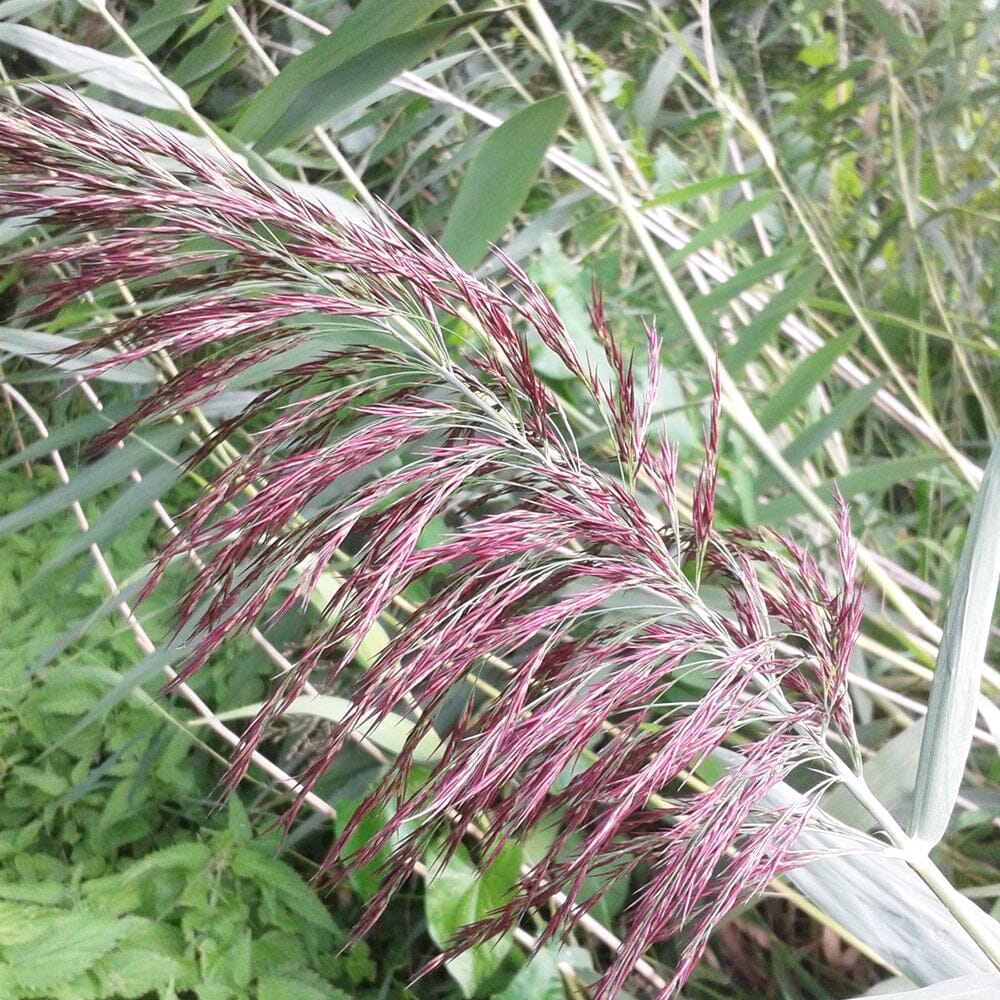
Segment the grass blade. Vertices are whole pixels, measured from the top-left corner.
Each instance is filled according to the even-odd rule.
[[[985,469],[982,486],[975,500],[954,583],[928,701],[928,711],[917,773],[911,836],[929,848],[939,842],[946,829],[960,788],[976,719],[982,665],[994,613],[1000,565],[1000,443],[998,439]]]
[[[332,68],[326,57],[327,42],[336,39],[335,33],[288,64],[283,71],[254,98],[237,121],[233,131],[237,137],[251,144],[262,154],[301,137],[317,125],[362,99],[406,69],[422,61],[444,40],[484,15],[464,15],[438,21],[382,40],[354,55],[352,46],[338,45]],[[345,52],[353,52],[342,62]]]
[[[860,494],[876,499],[882,492],[899,483],[905,482],[940,467],[945,458],[938,456],[925,456],[881,461],[858,469],[820,485],[816,490],[822,495],[831,496],[836,486],[847,500]],[[781,496],[758,507],[758,515],[761,522],[777,526],[793,516],[808,510],[800,496],[790,494]]]
[[[65,509],[75,501],[79,502],[113,487],[133,469],[143,472],[151,466],[162,461],[161,451],[153,450],[131,441],[122,448],[113,449],[75,475],[70,481],[51,490],[25,506],[0,518],[0,537],[25,528]],[[171,454],[187,433],[185,426],[171,425],[153,430],[146,438],[157,448]]]
[[[771,431],[796,410],[811,390],[823,380],[836,363],[853,345],[860,334],[860,329],[849,330],[830,341],[798,363],[785,379],[760,412],[759,419],[765,430]]]
[[[782,320],[791,312],[798,308],[811,292],[823,271],[816,263],[810,263],[786,280],[785,287],[771,297],[767,303],[739,333],[739,342],[723,352],[723,361],[729,370],[735,370],[755,357],[770,339],[776,335]]]

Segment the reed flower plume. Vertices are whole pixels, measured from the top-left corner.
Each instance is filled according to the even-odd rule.
[[[75,99],[45,91],[51,114],[5,105],[0,120],[5,216],[43,224],[50,238],[29,254],[32,268],[59,268],[25,315],[40,324],[79,297],[127,281],[142,308],[112,313],[79,347],[112,349],[89,367],[92,375],[142,359],[172,358],[171,374],[92,446],[106,449],[141,426],[168,420],[239,386],[255,385],[256,396],[205,439],[190,463],[203,468],[224,442],[240,450],[193,502],[157,561],[147,591],[176,556],[195,549],[205,557],[177,612],[190,639],[182,676],[201,670],[228,639],[307,600],[325,572],[338,581],[318,626],[290,672],[278,678],[231,761],[227,781],[237,783],[268,729],[311,683],[347,696],[352,706],[299,778],[311,790],[351,736],[401,714],[410,725],[407,741],[355,812],[342,825],[326,859],[331,877],[392,851],[360,930],[370,927],[421,861],[442,862],[477,828],[476,856],[485,864],[505,842],[541,825],[558,831],[500,908],[458,935],[452,950],[490,939],[544,905],[551,914],[544,937],[565,933],[603,894],[584,887],[641,869],[626,916],[625,944],[594,988],[597,998],[612,998],[649,945],[675,938],[681,958],[663,997],[684,983],[719,919],[805,857],[794,845],[838,759],[828,745],[832,735],[858,760],[844,676],[861,615],[844,505],[840,590],[832,588],[808,553],[773,532],[726,532],[714,523],[720,402],[710,401],[703,467],[693,478],[690,506],[678,502],[678,454],[652,425],[659,362],[658,333],[649,327],[643,373],[619,345],[597,297],[590,313],[610,378],[578,352],[554,308],[510,258],[502,286],[465,273],[435,244],[386,210],[382,218],[347,222],[282,184],[265,182],[235,162],[202,155],[164,131],[110,123]],[[583,450],[579,420],[535,371],[539,352],[554,356],[587,400],[584,417],[607,432],[603,453]],[[779,800],[768,796],[795,771],[814,771],[813,792]],[[358,848],[347,849],[364,817],[387,806],[388,820]],[[358,654],[376,626],[389,636],[374,657]]]

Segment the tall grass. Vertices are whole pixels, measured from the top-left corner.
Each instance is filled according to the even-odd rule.
[[[540,950],[577,929],[610,946],[593,995],[612,997],[634,971],[662,996],[673,995],[692,975],[719,921],[767,888],[776,889],[917,986],[951,982],[956,997],[1000,966],[995,924],[965,899],[935,853],[956,808],[968,812],[972,740],[994,743],[984,667],[997,578],[995,459],[984,474],[973,459],[988,453],[946,429],[954,416],[935,404],[931,355],[945,343],[982,440],[996,431],[981,380],[996,347],[976,329],[990,279],[971,276],[991,239],[973,213],[923,219],[944,141],[933,114],[905,134],[902,114],[925,98],[930,55],[950,41],[970,58],[983,51],[964,29],[978,16],[970,6],[919,39],[867,7],[894,47],[888,63],[850,63],[851,21],[810,16],[796,29],[808,60],[827,68],[812,87],[838,140],[825,151],[806,128],[789,160],[787,122],[773,107],[757,117],[723,58],[706,4],[684,31],[657,10],[644,27],[662,48],[638,94],[582,41],[568,48],[541,4],[508,21],[526,42],[510,54],[465,22],[364,5],[284,71],[232,7],[192,52],[159,50],[170,35],[146,14],[130,30],[97,6],[110,31],[133,56],[100,58],[96,82],[134,97],[140,79],[167,121],[126,116],[62,89],[23,89],[3,110],[4,218],[22,247],[22,308],[4,329],[4,347],[68,373],[100,416],[67,419],[37,446],[21,442],[11,460],[86,443],[86,464],[47,500],[0,521],[7,532],[112,487],[122,474],[134,482],[76,548],[87,547],[119,589],[100,547],[152,501],[169,531],[142,594],[176,566],[192,567],[175,634],[173,683],[235,744],[226,784],[233,789],[255,762],[293,790],[287,823],[306,805],[330,813],[328,775],[356,744],[382,764],[359,801],[338,803],[337,832],[322,865],[334,879],[378,871],[357,932],[369,930],[416,873],[428,881],[427,919],[439,948],[423,972],[445,963],[466,994],[495,988],[510,947]],[[475,82],[527,80],[545,60],[562,95],[509,111],[495,142],[471,140],[457,196],[440,187],[428,161],[422,208],[397,181],[384,190],[398,211],[377,200],[324,127],[350,125],[374,101],[386,117],[378,153],[399,173],[424,146],[377,86],[441,46],[435,65],[446,91],[410,71],[396,83],[422,96],[473,113]],[[616,207],[598,244],[619,224],[638,248],[619,257],[635,277],[637,311],[594,258],[595,290],[588,309],[563,247],[542,240],[542,257],[523,265],[510,254],[482,255],[530,195],[543,156]],[[942,633],[934,619],[946,565],[927,540],[922,550],[895,544],[881,494],[929,540],[943,518],[929,501],[946,488],[959,524],[958,496],[982,482],[929,697],[905,696],[899,678],[928,678]],[[220,649],[247,632],[276,667],[267,698],[209,707],[188,686]],[[684,168],[712,178],[659,193],[644,160],[662,117],[696,103],[723,130],[721,171],[707,130],[693,134]],[[211,38],[239,37],[274,82],[223,111],[223,71],[191,77]],[[279,721],[301,712],[328,719],[293,778],[267,758]],[[851,171],[899,172],[900,214],[880,232]],[[460,914],[431,890],[470,859],[491,891]],[[0,23],[0,39],[61,66],[80,56],[38,29]],[[866,167],[845,146],[866,135],[863,113],[888,94],[886,144],[870,135]],[[354,186],[368,213],[305,181],[333,167]],[[904,735],[872,757],[887,725],[929,716],[922,740]],[[165,508],[180,476],[197,489],[176,524]],[[552,202],[550,225],[589,226],[569,198]],[[913,317],[900,305],[910,282],[928,289],[928,310]],[[585,136],[594,161],[569,156],[560,137],[568,128]],[[6,397],[45,430],[26,385]],[[901,262],[895,279],[864,276],[872,260]],[[267,632],[299,629],[294,652],[277,650]],[[329,31],[292,9],[280,29]],[[540,229],[515,236],[510,250],[528,260]],[[691,393],[665,356],[702,356],[684,369]],[[609,901],[622,885],[630,901],[616,925]],[[749,34],[760,73],[772,71],[759,35]],[[931,160],[903,138],[927,129]],[[885,328],[914,331],[910,347],[886,339]],[[90,386],[106,384],[115,396],[110,413]],[[795,538],[804,527],[814,538],[813,555]],[[118,595],[139,636],[138,609]],[[906,476],[936,477],[907,493]],[[938,258],[943,238],[964,251]],[[947,296],[965,295],[961,322]],[[467,125],[449,116],[453,144]],[[251,717],[239,735],[225,721]]]

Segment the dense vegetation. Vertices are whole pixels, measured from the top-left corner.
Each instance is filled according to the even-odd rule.
[[[0,998],[244,998],[560,997],[825,998],[922,985],[921,997],[992,997],[1000,980],[1000,766],[993,616],[1000,560],[997,386],[1000,13],[979,0],[731,3],[547,2],[507,8],[432,0],[68,3],[0,2],[0,242],[0,367],[5,417],[0,448],[0,652],[4,720],[0,794]]]

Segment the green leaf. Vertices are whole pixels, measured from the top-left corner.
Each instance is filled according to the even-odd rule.
[[[425,892],[425,911],[431,936],[439,947],[446,947],[461,928],[483,917],[503,904],[517,881],[520,863],[520,847],[508,841],[490,866],[480,874],[462,846],[442,869],[429,876]],[[513,942],[512,935],[505,935],[498,941],[493,941],[471,948],[446,962],[448,970],[468,998],[475,995],[479,987],[499,969]]]
[[[220,17],[231,7],[234,0],[211,0],[199,17],[187,30],[180,41],[184,42],[195,36]]]
[[[565,97],[559,94],[524,107],[487,135],[471,163],[451,210],[440,242],[463,268],[472,268],[485,256],[490,243],[498,238],[524,202],[535,181],[546,151],[567,117],[569,105]]]
[[[336,926],[329,912],[316,895],[294,870],[280,860],[265,856],[256,846],[247,846],[236,851],[231,860],[231,869],[238,877],[275,890],[281,905],[306,922],[322,930],[335,934]]]
[[[2,326],[0,330],[0,348],[33,361],[56,367],[71,374],[84,373],[91,364],[113,358],[115,353],[105,349],[94,349],[84,358],[69,358],[58,353],[78,343],[72,339],[32,330]],[[153,366],[144,360],[138,360],[126,365],[118,365],[99,377],[105,381],[142,385],[154,383],[156,376]]]
[[[257,996],[271,1000],[355,1000],[355,996],[328,984],[312,984],[291,974],[284,975],[262,975],[258,981]]]
[[[783,451],[783,456],[794,468],[817,450],[832,434],[843,429],[860,414],[868,409],[874,396],[887,382],[889,376],[882,376],[852,391],[818,420],[798,433]],[[754,481],[753,494],[758,497],[780,481],[780,475],[770,466],[764,466]]]
[[[68,742],[116,705],[139,690],[141,685],[156,676],[166,664],[176,661],[184,655],[182,651],[167,644],[144,657],[122,675],[120,680],[97,701],[93,704],[88,712],[74,724],[72,728],[52,743],[43,756]]]
[[[956,978],[918,989],[893,992],[887,996],[901,1000],[993,1000],[1000,995],[1000,976],[996,973],[981,973]],[[866,994],[853,999],[860,1000],[870,998],[872,994]]]
[[[800,246],[793,246],[768,257],[762,257],[750,265],[737,270],[733,276],[704,295],[692,300],[692,306],[700,320],[708,317],[716,310],[726,305],[741,293],[777,273],[786,271],[803,255]]]
[[[92,438],[105,431],[116,422],[129,414],[133,408],[130,404],[122,406],[109,406],[99,413],[87,413],[82,416],[50,429],[48,436],[35,441],[21,450],[0,462],[0,472],[4,471],[25,462],[47,457],[51,451],[61,449],[70,445],[77,445]]]
[[[186,841],[152,852],[130,866],[120,876],[123,883],[150,876],[162,871],[180,871],[190,873],[201,872],[211,864],[214,856],[211,848],[200,842]]]
[[[35,675],[67,649],[81,637],[89,632],[94,625],[118,611],[121,602],[131,602],[142,589],[144,579],[133,579],[125,583],[119,582],[119,589],[113,594],[106,598],[100,606],[81,621],[76,622],[68,628],[53,637],[42,653],[33,661],[26,672]]]
[[[398,714],[390,712],[383,720],[362,719],[354,731],[390,753],[399,754],[413,729],[413,723]],[[341,722],[354,707],[348,699],[328,695],[300,696],[285,711],[285,715],[303,715]],[[440,740],[434,735],[426,735],[419,740],[413,754],[413,759],[420,763],[429,763],[440,760],[443,750]],[[224,721],[255,716],[263,706],[262,702],[237,708],[217,714],[217,718]],[[204,720],[192,720],[191,725],[202,725]]]
[[[398,8],[395,14],[387,9],[381,23],[382,37],[373,41],[363,18],[351,17],[346,36],[342,37],[339,29],[290,62],[277,77],[261,90],[238,118],[233,130],[235,135],[263,153],[301,137],[313,127],[362,99],[402,71],[423,60],[446,38],[484,15],[467,15],[445,19],[399,34],[398,29],[418,22],[441,3],[434,0],[411,4],[378,5]],[[366,4],[354,13],[359,15]]]
[[[738,202],[724,212],[713,222],[700,228],[685,246],[669,255],[666,263],[672,268],[679,267],[690,255],[718,240],[730,237],[756,214],[773,202],[777,197],[777,191],[770,190],[762,193],[749,200]]]
[[[882,461],[830,480],[815,489],[821,494],[831,495],[836,485],[846,499],[860,495],[876,497],[892,486],[912,479],[940,467],[944,459],[939,456],[930,456]],[[776,525],[805,510],[805,503],[796,495],[784,495],[758,507],[758,515],[762,523]]]
[[[165,44],[180,26],[190,21],[192,15],[201,0],[158,0],[155,4],[140,12],[131,24],[129,30],[132,40],[148,55],[153,55]]]
[[[860,333],[860,327],[841,334],[801,360],[786,377],[758,414],[759,421],[766,431],[771,431],[798,408],[812,389],[825,378],[834,365],[854,344]]]
[[[702,180],[683,187],[672,189],[644,202],[639,206],[640,210],[644,210],[661,206],[686,203],[702,196],[730,189],[744,180],[750,179],[758,176],[754,171],[741,174],[723,175]]]
[[[914,39],[906,33],[901,24],[901,16],[892,12],[883,0],[859,0],[859,10],[875,30],[874,36],[884,40],[894,55],[904,61],[914,56],[916,51]]]
[[[559,951],[547,945],[531,956],[526,964],[503,991],[494,995],[494,1000],[565,1000],[567,995],[562,975],[559,970],[559,963],[564,960]]]
[[[797,434],[792,442],[784,449],[783,454],[787,461],[795,467],[822,445],[825,440],[837,431],[841,430],[860,413],[866,410],[877,393],[887,382],[889,376],[882,376],[854,390],[817,421]]]
[[[975,499],[952,590],[928,701],[928,710],[917,773],[913,819],[909,830],[914,838],[929,847],[939,842],[946,830],[963,777],[975,725],[983,660],[993,620],[1000,572],[1000,444],[998,438],[986,467],[981,487]]]
[[[44,494],[29,504],[0,518],[0,537],[22,529],[63,510],[75,501],[80,501],[118,485],[132,468],[142,472],[147,468],[162,461],[162,453],[142,446],[130,438],[124,448],[114,448],[93,463],[84,467],[71,476],[69,483],[61,485]],[[185,436],[186,428],[178,424],[153,429],[144,438],[160,449],[170,454]]]
[[[37,581],[82,553],[92,544],[104,546],[112,542],[139,516],[149,511],[152,502],[159,499],[176,483],[180,473],[172,463],[164,463],[153,467],[139,482],[130,482],[121,492],[119,496],[92,521],[88,530],[77,534],[40,568],[33,581]]]
[[[183,90],[168,82],[167,90],[143,67],[132,59],[114,55],[72,43],[25,25],[0,22],[0,42],[5,43],[76,75],[85,80],[147,106],[167,110],[175,110],[187,100]]]
[[[767,303],[739,333],[739,342],[723,353],[723,360],[727,368],[734,370],[749,362],[774,335],[785,316],[798,307],[810,292],[822,273],[822,267],[818,264],[810,264],[786,280],[785,287],[779,292],[773,295]]]

